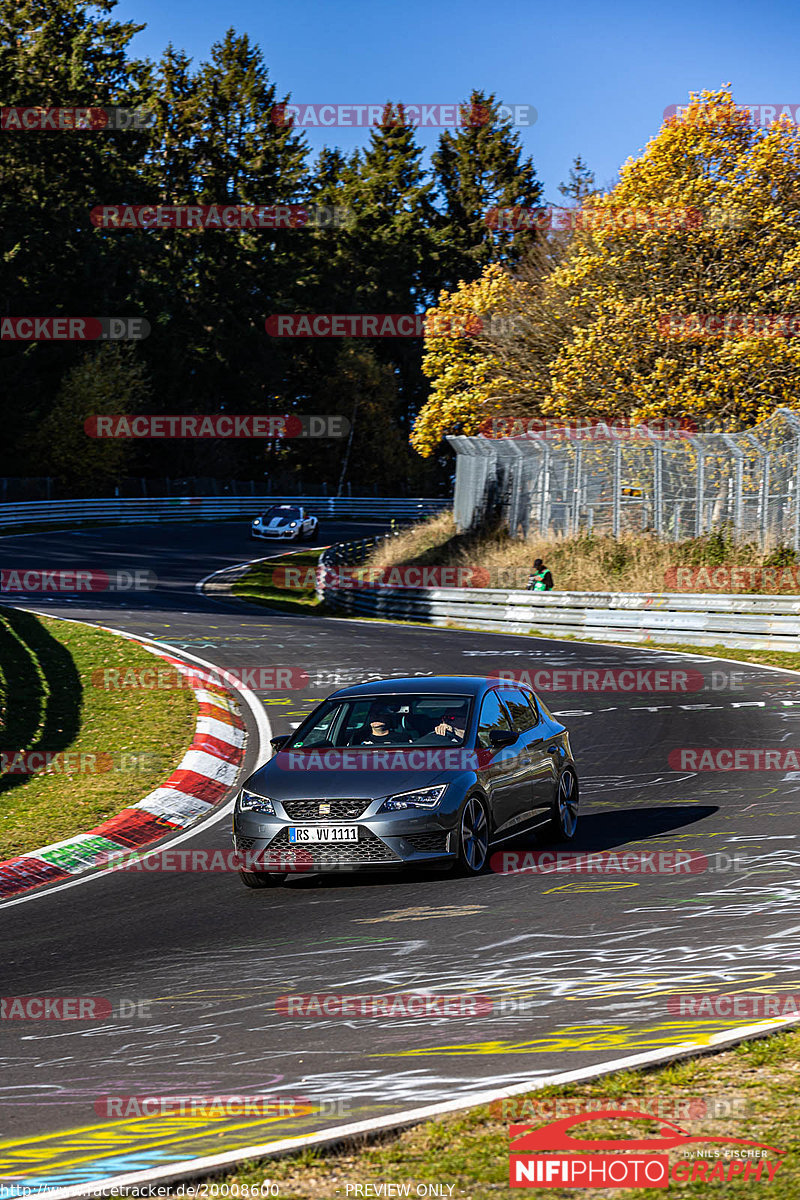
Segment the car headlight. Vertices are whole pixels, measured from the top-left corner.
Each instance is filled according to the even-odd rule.
[[[259,795],[243,788],[238,797],[238,806],[240,810],[255,811],[271,815],[275,815],[275,810],[272,801],[268,798]]]
[[[447,785],[443,785],[418,789],[409,792],[397,794],[389,797],[385,800],[378,811],[380,813],[397,811],[407,809],[430,809],[437,805],[446,791]]]
[[[290,528],[294,528],[297,524],[297,522],[296,521],[292,521],[291,523],[290,521]]]

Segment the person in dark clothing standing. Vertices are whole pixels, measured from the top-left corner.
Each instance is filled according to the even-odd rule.
[[[527,590],[540,591],[552,590],[554,586],[553,578],[549,568],[545,567],[542,559],[538,558],[534,560],[532,573],[529,576]]]

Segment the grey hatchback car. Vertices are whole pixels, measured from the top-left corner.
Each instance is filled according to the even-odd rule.
[[[467,874],[479,874],[488,867],[491,847],[536,830],[550,840],[567,841],[574,836],[578,813],[578,778],[567,731],[527,686],[474,676],[440,676],[378,680],[341,689],[322,702],[292,734],[271,739],[274,755],[245,781],[236,799],[233,816],[234,847],[243,855],[240,876],[246,887],[261,888],[297,872],[351,871],[451,863]]]

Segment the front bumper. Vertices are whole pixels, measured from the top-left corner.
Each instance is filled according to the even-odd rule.
[[[371,816],[323,818],[313,821],[246,811],[234,815],[234,845],[237,850],[252,855],[254,868],[281,873],[373,870],[379,868],[399,868],[420,863],[453,860],[457,853],[457,814],[432,810],[412,810]],[[320,824],[359,826],[359,841],[354,842],[290,844],[288,828]],[[380,806],[381,800],[366,805],[367,811]],[[264,851],[263,865],[259,862]]]
[[[275,539],[293,540],[299,536],[300,528],[290,529],[266,530],[268,529],[251,526],[251,537],[270,540]]]

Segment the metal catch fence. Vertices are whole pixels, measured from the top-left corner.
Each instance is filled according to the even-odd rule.
[[[527,538],[550,534],[577,535],[580,531],[619,534],[649,530],[666,539],[679,540],[726,528],[736,542],[754,542],[765,549],[782,543],[800,551],[800,415],[782,407],[747,432],[723,433],[652,432],[645,427],[623,430],[597,425],[584,432],[566,427],[514,438],[452,436],[447,439],[457,456],[454,516],[459,530],[472,529],[491,508],[507,519],[511,536]]]

